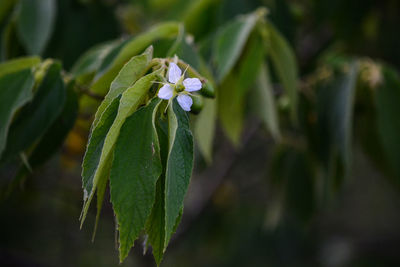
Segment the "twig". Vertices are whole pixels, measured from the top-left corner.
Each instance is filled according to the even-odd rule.
[[[78,84],[75,84],[75,85],[79,92],[88,96],[92,98],[100,101],[104,100],[104,96],[97,94],[93,92],[88,88]]]

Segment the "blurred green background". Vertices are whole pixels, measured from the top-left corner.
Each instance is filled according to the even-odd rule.
[[[305,152],[287,144],[276,145],[254,117],[246,120],[241,148],[234,148],[218,127],[216,132],[213,163],[208,166],[199,153],[196,154],[195,170],[187,197],[182,223],[167,250],[162,266],[325,266],[329,267],[352,266],[400,266],[400,193],[399,182],[393,182],[372,158],[382,156],[364,148],[365,141],[363,133],[369,132],[374,116],[362,111],[366,107],[362,104],[356,105],[355,112],[363,115],[354,119],[353,157],[350,174],[332,196],[320,202],[313,189],[318,172],[307,150]],[[51,57],[61,60],[64,69],[68,71],[82,54],[96,44],[141,33],[156,23],[168,20],[184,21],[188,32],[193,34],[195,42],[208,39],[222,25],[240,14],[248,13],[263,5],[269,9],[268,17],[288,41],[295,51],[301,80],[317,71],[325,54],[333,53],[384,61],[397,71],[400,69],[400,2],[396,0],[263,0],[131,0],[58,0],[50,37],[42,54],[43,58]],[[95,210],[90,212],[87,224],[79,231],[79,218],[82,202],[80,168],[89,129],[75,127],[60,152],[27,179],[25,183],[0,202],[0,266],[118,266],[118,254],[115,243],[114,217],[107,192],[106,201],[94,244],[91,239]],[[1,61],[25,55],[29,53],[18,41],[18,36],[9,29],[16,1],[0,0]],[[122,266],[156,266],[150,253],[144,254],[141,239]],[[0,173],[2,186],[7,186],[13,169],[3,169]],[[196,5],[204,5],[201,15],[192,22],[189,11]],[[398,114],[392,114],[394,120],[399,120]]]

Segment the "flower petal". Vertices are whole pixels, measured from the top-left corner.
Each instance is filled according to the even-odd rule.
[[[168,84],[164,84],[166,85],[163,85],[160,89],[158,93],[158,97],[162,99],[169,100],[173,95],[173,88]]]
[[[184,94],[180,94],[179,96],[178,94],[177,100],[182,109],[186,111],[190,111],[192,106],[193,102],[192,98],[189,96]]]
[[[186,91],[191,92],[197,91],[201,89],[202,88],[202,84],[200,80],[197,78],[188,78],[184,80],[183,83],[184,86]]]
[[[182,72],[180,68],[174,63],[170,63],[169,66],[168,74],[168,78],[169,82],[175,84],[180,78],[182,74]]]

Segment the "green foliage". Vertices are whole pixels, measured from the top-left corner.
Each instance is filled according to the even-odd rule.
[[[257,85],[255,89],[253,102],[255,111],[261,119],[266,129],[268,129],[272,136],[278,141],[281,137],[279,122],[274,95],[273,87],[270,80],[269,73],[267,65],[263,64],[257,78]]]
[[[168,131],[169,149],[166,169],[165,186],[165,230],[164,251],[171,237],[175,230],[176,221],[183,206],[183,201],[188,187],[192,172],[193,164],[193,138],[189,126],[189,119],[187,115],[179,106],[175,100],[168,110]]]
[[[290,46],[274,27],[269,22],[266,26],[268,30],[266,34],[265,41],[269,55],[271,56],[271,59],[278,76],[282,83],[289,97],[290,101],[291,112],[292,120],[296,121],[298,89],[297,85],[298,77],[297,65],[294,53]]]
[[[49,39],[52,32],[56,13],[56,0],[20,0],[18,8],[19,12],[17,22],[18,33],[23,45],[29,54],[42,54],[43,51]]]
[[[38,57],[34,56],[30,57],[27,57],[10,60],[6,62],[0,64],[0,76],[19,71],[25,69],[37,66],[41,61],[42,60]]]
[[[400,160],[400,151],[398,139],[400,131],[400,123],[395,114],[398,114],[399,108],[398,100],[400,99],[400,75],[390,68],[385,66],[382,71],[382,76],[383,80],[380,85],[376,89],[376,98],[375,98],[377,113],[377,122],[379,137],[388,161],[391,167],[391,170],[396,178],[396,183],[399,183],[400,173],[400,168],[399,164]]]
[[[0,126],[0,156],[5,148],[10,124],[14,115],[16,111],[31,99],[32,99],[32,87],[34,82],[34,78],[30,69],[26,69],[15,73],[10,74],[0,77],[0,118],[2,122]]]
[[[43,80],[39,86],[32,102],[27,105],[19,112],[18,116],[11,125],[9,131],[9,135],[6,148],[3,155],[4,159],[11,159],[18,155],[21,152],[27,149],[41,138],[56,119],[62,110],[66,97],[64,85],[60,75],[61,65],[57,63],[53,63],[49,68]]]
[[[20,55],[58,55],[51,49],[64,39],[51,41],[51,35],[56,26],[56,3],[64,6],[62,1],[46,0],[9,1],[0,7],[1,59],[13,58],[0,64],[0,161],[2,165],[22,161],[10,188],[23,181],[30,170],[43,164],[62,146],[66,137],[77,125],[90,133],[82,165],[82,182],[84,202],[80,220],[82,226],[87,216],[92,199],[97,193],[95,234],[108,185],[110,186],[111,202],[117,221],[120,262],[124,262],[138,237],[143,233],[150,245],[157,265],[161,263],[165,251],[182,218],[184,201],[191,177],[194,163],[194,141],[206,162],[211,165],[215,143],[217,122],[237,150],[243,145],[242,134],[249,131],[246,125],[262,123],[278,147],[272,150],[272,187],[280,206],[287,211],[281,214],[305,223],[311,219],[318,206],[318,201],[333,196],[332,192],[338,190],[351,172],[354,144],[353,135],[359,134],[356,127],[359,118],[373,117],[371,124],[378,129],[365,131],[368,142],[374,142],[373,146],[360,142],[370,154],[383,151],[381,159],[384,173],[400,178],[398,139],[400,126],[394,115],[399,113],[400,79],[396,71],[388,66],[378,70],[372,83],[362,75],[363,60],[342,56],[333,56],[324,61],[309,60],[321,67],[314,71],[306,68],[301,72],[296,53],[284,36],[293,41],[292,25],[272,24],[275,14],[267,20],[267,10],[263,7],[249,13],[230,18],[240,11],[226,10],[229,1],[200,0],[187,3],[183,1],[151,1],[150,6],[160,10],[167,5],[183,6],[167,14],[184,22],[162,22],[131,37],[104,42],[91,48],[78,59],[69,72],[62,69],[61,63],[48,59],[43,61],[37,56],[14,58]],[[191,92],[191,113],[198,116],[193,121],[195,141],[190,128],[190,118],[175,98],[181,88],[177,88],[167,102],[157,97],[161,87],[168,83],[170,63],[176,63],[186,76],[199,79],[202,89],[197,93]],[[289,14],[289,4],[274,1],[273,12],[281,8]],[[236,1],[241,13],[255,3]],[[365,100],[369,112],[355,110]],[[117,12],[120,20],[137,18]],[[81,1],[78,5],[97,5],[96,1]],[[135,24],[131,29],[143,27]],[[225,159],[215,159],[216,164]],[[117,1],[108,5],[119,5]],[[373,99],[364,100],[365,95]]]
[[[145,107],[141,108],[136,112],[127,118],[121,129],[115,146],[113,163],[111,168],[110,181],[111,200],[117,219],[119,233],[120,253],[120,261],[122,262],[127,256],[134,242],[138,237],[140,232],[144,227],[155,201],[156,183],[160,175],[162,170],[157,133],[154,123],[155,117],[160,100],[156,98]]]
[[[226,76],[234,66],[236,62],[239,58],[245,45],[247,40],[256,24],[256,23],[260,15],[256,12],[246,16],[239,17],[232,22],[227,25],[220,30],[216,39],[214,47],[213,55],[215,59],[217,80],[220,82],[224,80]]]

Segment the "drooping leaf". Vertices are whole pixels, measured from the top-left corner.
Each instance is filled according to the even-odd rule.
[[[125,64],[111,84],[110,89],[96,112],[95,118],[93,124],[96,125],[99,118],[102,113],[112,100],[134,84],[144,73],[152,58],[152,54],[153,50],[150,46],[143,54],[134,57],[129,61]]]
[[[42,54],[43,51],[51,35],[53,29],[56,12],[56,0],[20,0],[19,5],[19,13],[17,23],[18,34],[25,48],[29,54]]]
[[[162,171],[158,139],[156,129],[154,123],[154,118],[160,99],[157,98],[152,101],[146,107],[142,107],[126,119],[121,129],[115,146],[113,163],[111,168],[110,181],[111,202],[117,218],[119,234],[119,241],[120,261],[122,262],[127,256],[134,242],[143,228],[152,209],[155,199],[156,187],[156,183]]]
[[[95,92],[102,93],[106,93],[112,81],[118,73],[124,64],[126,62],[132,57],[140,53],[158,39],[170,38],[176,36],[178,33],[179,28],[179,24],[174,22],[169,22],[165,23],[159,24],[150,29],[146,32],[142,34],[137,36],[125,44],[121,49],[118,54],[109,66],[105,68],[104,72],[92,85],[91,89]]]
[[[88,198],[92,191],[93,185],[93,181],[96,170],[100,160],[101,152],[103,148],[105,139],[110,128],[113,123],[118,112],[120,97],[117,97],[110,103],[101,115],[99,120],[95,127],[94,126],[89,137],[88,143],[82,165],[82,182],[84,193],[84,201]],[[106,170],[103,172],[108,173],[108,171]]]
[[[1,120],[0,129],[0,157],[6,145],[9,128],[11,122],[14,115],[17,110],[30,100],[33,98],[32,89],[34,82],[34,78],[32,73],[30,69],[26,69],[15,73],[10,74],[0,77],[0,122]]]
[[[214,49],[213,53],[215,58],[215,62],[217,71],[217,79],[219,82],[223,81],[226,76],[234,66],[242,52],[243,49],[251,33],[254,28],[259,17],[258,11],[248,15],[239,17],[232,22],[222,28],[218,34],[215,40]]]
[[[320,140],[320,146],[319,157],[323,162],[328,173],[328,178],[326,189],[335,187],[339,185],[348,172],[350,166],[351,160],[353,114],[355,91],[356,83],[358,72],[358,66],[355,62],[350,64],[348,70],[336,77],[332,80],[325,83],[318,89],[318,100],[317,104],[318,116],[318,137]]]
[[[4,76],[4,75],[33,67],[39,64],[41,60],[39,59],[41,58],[33,56],[31,57],[25,57],[11,60],[4,62],[0,64],[0,76]]]
[[[168,110],[168,129],[169,149],[166,172],[165,189],[165,230],[164,250],[165,250],[174,231],[177,219],[183,206],[183,201],[188,187],[192,172],[193,164],[193,138],[189,126],[189,119],[186,113],[179,105],[175,99]]]
[[[216,122],[217,108],[217,102],[212,99],[204,99],[204,106],[202,112],[197,116],[196,125],[195,123],[194,133],[196,140],[198,146],[201,153],[207,162],[207,163],[211,163],[212,159],[213,146],[213,142],[215,133]]]
[[[282,191],[282,194],[285,199],[284,203],[286,210],[289,216],[306,223],[312,215],[315,208],[315,196],[314,187],[315,172],[306,153],[305,152],[289,146],[279,146],[275,152],[271,164],[272,176],[273,180],[271,184],[275,187],[274,191]]]
[[[400,128],[400,122],[396,115],[400,111],[400,107],[399,103],[400,99],[400,77],[395,71],[386,66],[382,70],[382,82],[376,89],[375,103],[376,103],[378,135],[384,151],[386,155],[386,158],[391,166],[391,171],[397,179],[396,182],[400,181],[400,148],[399,144]]]
[[[39,140],[56,119],[60,113],[64,105],[66,94],[63,81],[60,74],[61,66],[59,63],[54,63],[49,68],[34,97],[33,101],[23,108],[15,120],[10,127],[10,131],[6,149],[3,156],[7,159],[11,159],[26,149]]]
[[[160,148],[160,155],[162,166],[163,166],[162,173],[159,179],[157,180],[156,189],[155,201],[148,219],[145,226],[145,231],[148,236],[148,241],[152,247],[152,253],[158,266],[162,259],[164,253],[165,227],[165,180],[166,166],[168,154],[168,127],[166,119],[159,118],[154,121],[156,127]]]
[[[255,34],[249,40],[246,51],[242,55],[241,60],[237,67],[229,74],[220,87],[218,98],[218,107],[219,117],[225,133],[233,143],[234,145],[239,146],[240,138],[242,132],[245,109],[246,97],[250,87],[254,84],[264,57],[264,50],[260,39]]]
[[[240,142],[240,139],[243,127],[244,113],[244,106],[243,108],[244,101],[239,97],[240,91],[239,84],[235,76],[231,72],[227,77],[218,89],[218,105],[217,103],[218,111],[218,116],[225,134],[234,145],[238,146]]]
[[[274,139],[279,140],[280,138],[280,133],[278,117],[276,108],[275,101],[272,84],[271,84],[269,75],[270,75],[266,65],[263,64],[257,78],[257,85],[255,89],[254,100],[254,108],[258,115],[261,119],[265,126],[269,131]]]
[[[148,235],[148,240],[152,247],[152,254],[158,266],[163,258],[164,251],[165,231],[165,191],[165,174],[158,179],[156,186],[156,190],[155,201],[153,206],[149,217],[145,227]]]
[[[272,62],[277,75],[282,83],[285,90],[290,100],[291,114],[292,121],[296,121],[297,105],[298,99],[297,87],[298,75],[297,64],[294,52],[287,42],[283,37],[272,25],[273,24],[268,23],[267,26],[268,37],[265,41],[269,55],[271,56]]]
[[[66,100],[63,109],[58,117],[42,137],[38,144],[34,147],[33,151],[29,153],[28,164],[34,169],[47,161],[54,153],[60,149],[67,135],[72,128],[77,117],[78,109],[78,101],[76,92],[73,89],[74,83],[71,81],[67,88]],[[29,171],[26,166],[22,166],[13,181],[9,188],[12,189],[18,184],[22,182],[29,173]]]
[[[0,5],[0,24],[2,24],[4,19],[6,18],[9,13],[12,9],[14,5],[16,2],[16,0],[4,0],[3,2],[2,0],[2,5]]]
[[[108,161],[112,159],[113,150],[121,128],[126,118],[134,112],[144,100],[154,81],[156,81],[159,74],[161,73],[162,69],[156,71],[141,78],[132,86],[122,93],[118,110],[118,112],[111,126],[107,132],[103,143],[99,145],[93,155],[88,156],[87,161],[93,161],[90,165],[90,171],[87,173],[82,172],[83,182],[88,185],[84,187],[84,199],[85,201],[81,218],[81,225],[84,221],[92,199],[96,190],[99,180],[107,179],[107,175],[103,173],[108,171],[105,167]],[[91,158],[97,158],[94,160]]]

